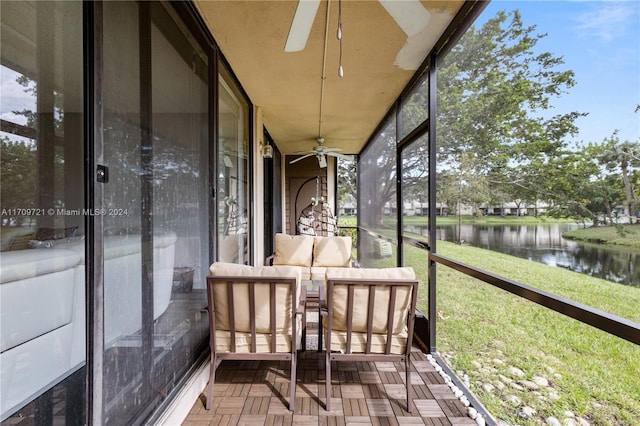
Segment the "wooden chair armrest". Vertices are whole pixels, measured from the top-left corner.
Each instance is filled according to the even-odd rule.
[[[306,311],[306,307],[307,289],[304,285],[301,289],[300,297],[298,307],[297,305],[296,315],[304,315]]]
[[[319,289],[319,305],[320,315],[325,317],[328,313],[328,309],[326,301],[325,292],[325,286],[320,284]]]

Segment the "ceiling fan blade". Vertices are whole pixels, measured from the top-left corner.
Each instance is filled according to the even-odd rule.
[[[428,24],[432,15],[422,4],[419,0],[407,0],[403,1],[389,0],[378,0],[381,4],[405,33],[409,38],[421,32]]]
[[[303,50],[305,48],[315,17],[320,4],[320,0],[299,0],[296,10],[289,32],[285,47],[285,52],[295,52]]]
[[[335,147],[331,148],[323,148],[323,150],[325,153],[334,152],[342,151],[342,149],[340,148]]]
[[[325,154],[331,156],[335,157],[340,158],[347,161],[354,161],[354,159],[355,159],[353,155],[348,155],[332,152],[328,152]]]
[[[316,153],[310,153],[295,159],[289,162],[289,164],[292,164],[302,160],[308,157],[316,155]]]

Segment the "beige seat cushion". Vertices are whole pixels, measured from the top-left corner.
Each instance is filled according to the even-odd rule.
[[[312,263],[314,237],[305,235],[290,235],[278,233],[275,237],[275,256],[273,262],[274,265],[293,265],[310,267]]]
[[[316,236],[314,238],[313,257],[313,267],[349,267],[351,258],[352,240],[350,236],[342,237],[338,236],[330,237],[324,237]]]
[[[379,268],[347,268],[329,267],[326,271],[326,280],[339,278],[358,279],[383,280],[387,279],[402,280],[415,280],[415,273],[412,267]]]
[[[384,280],[415,280],[415,274],[413,268],[409,267],[399,268],[328,268],[326,274],[326,280],[344,278],[351,279]],[[387,286],[377,286],[375,292],[374,308],[376,313],[373,318],[373,332],[385,334],[387,329],[387,314],[390,301],[391,289]],[[333,293],[331,300],[333,308],[332,329],[337,330],[347,331],[347,285],[338,285],[333,287]],[[368,295],[368,286],[362,286],[354,287],[353,322],[352,331],[366,333],[367,329]],[[394,315],[392,327],[392,333],[397,334],[406,333],[406,323],[411,297],[411,287],[397,289],[394,307]],[[323,319],[326,327],[327,318]]]
[[[300,269],[296,267],[282,266],[268,266],[256,267],[229,263],[217,262],[210,267],[211,276],[229,276],[238,277],[238,281],[234,281],[234,315],[236,331],[250,333],[251,329],[249,314],[249,296],[248,283],[251,277],[289,277],[296,278],[296,293],[294,297],[298,300],[300,284]],[[290,287],[286,284],[276,284],[276,332],[287,334],[291,332],[291,296]],[[255,289],[256,315],[256,333],[270,333],[270,307],[269,303],[270,297],[268,284],[256,284]],[[217,284],[214,289],[214,307],[217,330],[229,330],[229,311],[226,285]]]
[[[311,274],[311,268],[305,267],[297,267],[300,269],[301,279],[304,280],[309,280],[314,279]],[[324,274],[321,279],[325,280],[324,279]]]
[[[327,267],[322,267],[312,266],[312,267],[308,269],[310,277],[307,279],[316,280],[320,280],[325,281]]]

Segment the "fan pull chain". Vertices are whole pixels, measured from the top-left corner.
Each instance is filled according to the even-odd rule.
[[[341,79],[344,75],[344,73],[342,63],[342,42],[341,9],[341,4],[342,0],[338,0],[338,7],[339,5],[338,14],[338,21],[337,38],[339,41],[339,63],[338,74]]]

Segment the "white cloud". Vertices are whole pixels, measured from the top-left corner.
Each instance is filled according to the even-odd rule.
[[[597,8],[584,13],[576,17],[578,22],[577,29],[584,32],[585,36],[591,37],[595,36],[606,42],[613,40],[618,35],[624,32],[629,25],[633,24],[633,20],[638,18],[638,3],[634,1],[605,1],[598,4]],[[631,25],[634,31],[638,30],[636,25]]]
[[[15,113],[11,111],[7,111],[7,112],[0,113],[0,119],[14,123],[22,125],[26,125],[27,123],[27,119],[25,116],[16,114]]]
[[[19,77],[19,74],[3,66],[0,69],[0,113],[5,114],[14,111],[20,111],[26,109],[36,111],[36,101],[35,96],[31,93],[26,93],[23,86],[17,83],[16,79]]]

